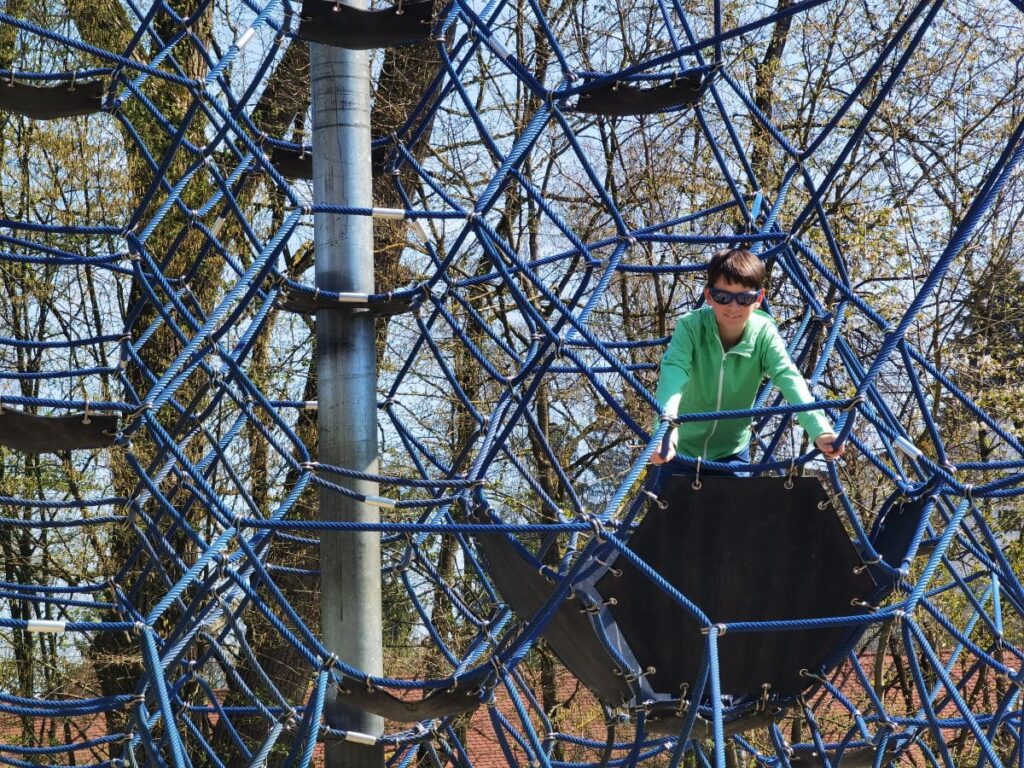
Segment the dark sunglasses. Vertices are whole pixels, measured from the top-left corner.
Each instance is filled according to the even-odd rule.
[[[734,300],[741,306],[750,306],[759,300],[761,295],[761,290],[740,292],[736,293],[709,286],[709,294],[714,302],[721,305],[728,305]]]

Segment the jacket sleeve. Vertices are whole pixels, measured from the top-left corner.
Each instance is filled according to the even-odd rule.
[[[771,379],[773,383],[782,393],[786,401],[792,405],[799,405],[815,402],[804,377],[793,362],[781,336],[773,323],[765,327],[764,336],[766,340],[763,359],[764,371]],[[822,434],[835,431],[825,412],[818,410],[796,413],[797,420],[806,431],[812,443]]]
[[[661,408],[661,413],[674,417],[678,415],[678,410],[683,392],[690,378],[693,358],[693,341],[690,330],[683,322],[682,317],[677,323],[669,345],[661,361],[659,376],[656,392],[656,398]]]

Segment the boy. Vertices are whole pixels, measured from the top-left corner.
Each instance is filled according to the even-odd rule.
[[[804,378],[793,363],[772,318],[758,309],[764,297],[765,268],[763,262],[748,250],[728,249],[716,253],[708,265],[707,284],[704,290],[706,305],[681,317],[662,360],[656,396],[664,414],[673,417],[682,414],[747,409],[751,408],[763,378],[769,376],[790,404],[806,404],[814,401]],[[711,461],[730,463],[749,463],[750,418],[685,422],[672,432],[667,456],[657,450],[650,460],[654,465],[672,464],[664,469],[694,474],[692,468],[673,460],[678,453]],[[845,446],[834,447],[834,428],[822,410],[799,412],[796,417],[824,458],[831,460],[843,455]]]

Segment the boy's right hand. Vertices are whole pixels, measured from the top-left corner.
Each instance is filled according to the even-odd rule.
[[[672,441],[672,436],[675,428],[670,427],[661,438],[660,444],[649,460],[651,464],[658,465],[662,465],[668,463],[675,457],[676,453]],[[662,415],[662,422],[669,420],[668,416]]]
[[[667,448],[660,447],[651,455],[649,462],[654,465],[661,465],[670,462],[675,457],[676,452],[673,446],[670,443]]]

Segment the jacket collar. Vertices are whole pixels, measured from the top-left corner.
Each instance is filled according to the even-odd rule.
[[[755,311],[748,320],[745,326],[740,341],[727,352],[731,354],[737,354],[748,358],[752,356],[755,346],[754,340],[755,336],[755,327],[758,323],[758,311]],[[705,334],[710,338],[706,339],[710,344],[721,343],[713,308],[706,305],[703,307],[704,319],[703,325]]]

